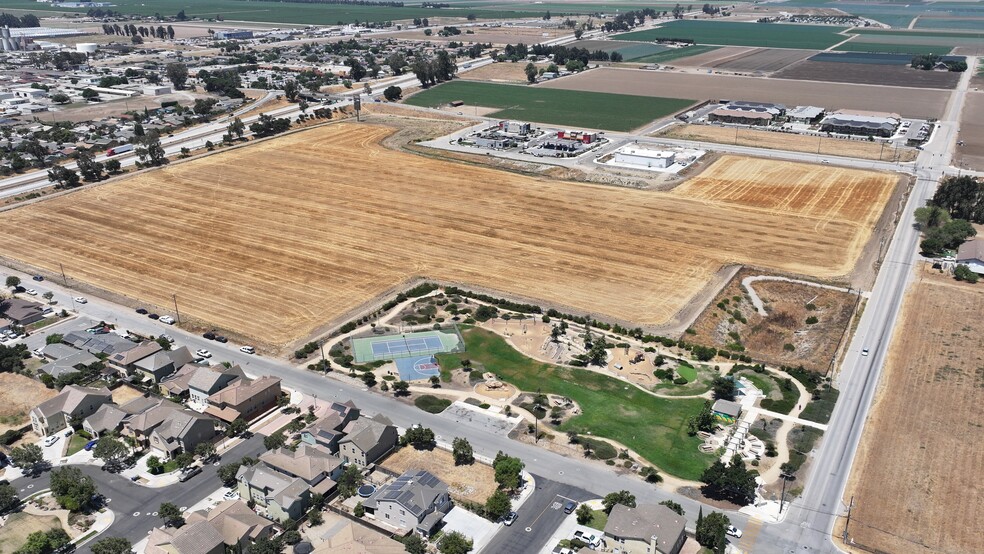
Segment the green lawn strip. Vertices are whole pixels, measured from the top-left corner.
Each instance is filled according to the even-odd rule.
[[[902,36],[921,36],[925,37],[958,38],[984,39],[984,33],[966,32],[955,32],[928,30],[874,30],[855,28],[847,31],[848,34],[855,34],[865,36],[870,38],[873,37],[889,35]]]
[[[799,400],[800,396],[799,390],[793,382],[789,379],[783,378],[778,381],[779,389],[782,393],[782,399],[774,400],[767,398],[760,401],[760,408],[782,414],[788,414],[796,405]]]
[[[605,513],[604,510],[591,510],[591,516],[592,516],[590,521],[586,523],[587,526],[603,532],[608,520],[608,514]]]
[[[654,29],[630,32],[613,36],[614,40],[623,40],[649,42],[659,39],[689,39],[698,44],[784,48],[825,49],[845,39],[839,32],[845,29],[840,27],[813,25],[774,24],[710,21],[679,20]]]
[[[169,473],[178,470],[178,465],[177,461],[172,459],[167,461],[163,465],[163,469],[162,473]]]
[[[811,427],[801,426],[793,429],[788,435],[787,440],[790,451],[790,456],[789,463],[793,465],[794,471],[797,470],[805,463],[807,455],[813,448],[816,442],[823,434],[823,432]]]
[[[444,106],[459,99],[469,106],[480,106],[500,109],[489,117],[529,121],[575,127],[621,131],[629,131],[657,119],[673,114],[693,104],[692,100],[565,90],[454,80],[415,94],[406,100],[407,104],[428,107]]]
[[[617,450],[609,443],[605,441],[582,436],[578,438],[580,444],[584,444],[589,446],[594,456],[595,457],[602,460],[610,460],[615,458],[618,454]]]
[[[883,53],[910,54],[914,55],[925,54],[931,54],[946,55],[954,48],[952,45],[946,46],[901,44],[860,42],[853,40],[837,46],[832,50],[839,51],[849,51]]]
[[[450,400],[441,398],[431,395],[422,395],[416,397],[414,401],[415,406],[427,412],[434,414],[440,413],[453,403]]]
[[[801,413],[799,417],[806,420],[813,421],[824,424],[828,423],[840,392],[836,389],[828,387],[821,391],[819,399],[812,399]]]
[[[769,393],[775,388],[772,380],[750,371],[739,372],[739,376],[747,378],[754,386],[762,391],[764,395],[768,396]]]
[[[625,60],[626,61],[636,63],[663,63],[704,53],[719,49],[719,46],[696,45],[687,47],[668,50],[654,54]]]
[[[704,399],[669,399],[656,397],[614,378],[584,369],[562,367],[530,359],[512,348],[501,337],[483,329],[473,328],[463,331],[467,349],[464,354],[443,356],[445,363],[456,357],[465,356],[480,363],[503,380],[525,391],[538,391],[569,397],[580,405],[583,413],[562,424],[561,430],[609,438],[630,448],[667,473],[696,481],[713,460],[713,456],[700,453],[697,448],[701,440],[687,435],[687,419],[700,412]]]
[[[71,436],[67,450],[65,456],[70,456],[78,452],[83,449],[90,439],[88,439],[76,433]]]
[[[684,378],[689,382],[694,382],[697,378],[697,370],[693,367],[687,364],[681,363],[675,370],[678,375]]]

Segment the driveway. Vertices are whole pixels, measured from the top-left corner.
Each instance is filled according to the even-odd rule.
[[[510,527],[503,526],[484,551],[491,553],[510,552],[538,552],[545,547],[566,517],[562,506],[567,499],[582,502],[598,496],[579,488],[552,481],[540,476],[533,475],[536,485],[536,490],[517,512],[519,518]]]

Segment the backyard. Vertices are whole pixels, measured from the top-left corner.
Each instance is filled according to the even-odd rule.
[[[439,355],[441,366],[451,364],[456,368],[463,357],[482,364],[486,371],[493,372],[501,379],[525,391],[539,391],[545,394],[557,394],[573,399],[581,408],[583,413],[563,423],[560,430],[609,438],[625,445],[666,472],[682,478],[696,480],[714,457],[702,454],[697,450],[700,440],[687,434],[687,419],[700,411],[704,399],[688,399],[672,400],[653,396],[620,380],[586,369],[562,367],[536,361],[521,354],[492,332],[477,328],[462,329],[466,347],[466,353]]]
[[[0,552],[9,553],[17,551],[26,544],[27,538],[31,533],[39,531],[44,532],[62,528],[58,518],[51,516],[39,516],[20,512],[9,515],[6,521],[0,528]]]
[[[446,106],[453,101],[463,101],[467,107],[478,106],[500,110],[488,115],[495,118],[514,119],[569,126],[620,131],[629,131],[659,118],[670,115],[693,104],[694,100],[577,91],[463,81],[451,81],[413,95],[406,100],[407,104],[430,107]]]

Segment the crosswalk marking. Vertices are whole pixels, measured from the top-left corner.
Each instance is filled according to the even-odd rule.
[[[742,537],[738,543],[738,548],[743,552],[749,553],[753,552],[753,547],[762,528],[762,521],[756,518],[751,518],[743,531]]]

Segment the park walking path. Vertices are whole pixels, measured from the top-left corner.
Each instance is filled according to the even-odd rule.
[[[750,276],[743,279],[741,283],[748,293],[751,301],[757,312],[764,317],[768,315],[763,302],[752,286],[753,283],[761,281],[780,281],[798,284],[853,294],[862,294],[860,290],[823,284],[810,281],[789,278],[777,276],[771,276],[761,275],[759,276]]]

